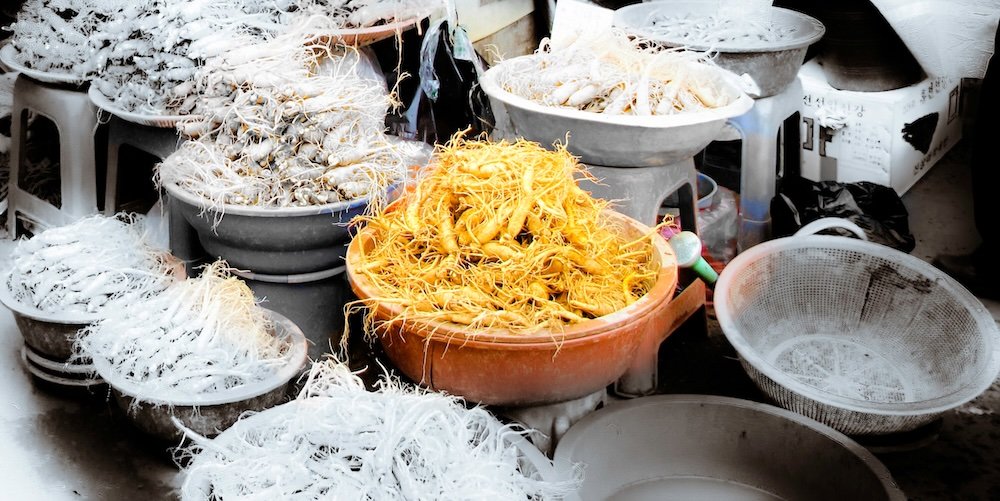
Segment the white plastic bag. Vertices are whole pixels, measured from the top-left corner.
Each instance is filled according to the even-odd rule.
[[[887,20],[929,76],[949,76],[973,78],[982,78],[991,55],[1000,14],[1000,0],[871,0],[875,6]]]

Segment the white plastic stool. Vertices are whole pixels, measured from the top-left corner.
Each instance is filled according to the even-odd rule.
[[[803,87],[797,77],[782,93],[755,100],[754,106],[745,114],[728,121],[740,133],[742,140],[739,223],[737,250],[742,251],[770,238],[770,204],[776,190],[776,167],[778,159],[778,134],[787,118],[800,111],[803,95]],[[785,141],[798,149],[798,140]],[[799,131],[798,124],[789,132],[799,135]]]
[[[154,156],[162,161],[177,149],[179,142],[179,135],[174,127],[158,127],[139,124],[122,119],[113,115],[109,123],[108,135],[107,170],[104,212],[107,216],[114,214],[117,210],[118,196],[118,180],[120,149],[122,145],[127,145]]]
[[[96,169],[94,138],[97,126],[97,110],[90,100],[85,90],[65,88],[43,83],[20,74],[15,81],[12,110],[11,133],[10,176],[8,193],[7,224],[11,238],[16,238],[17,214],[21,214],[42,228],[65,225],[85,216],[97,213]],[[53,122],[58,130],[60,149],[59,154],[61,207],[57,207],[20,188],[18,180],[25,165],[25,151],[27,136],[27,115],[29,111],[45,116]]]
[[[653,226],[657,224],[660,206],[667,197],[676,193],[680,202],[681,227],[696,232],[697,172],[692,158],[668,166],[623,168],[587,165],[588,170],[601,182],[598,184],[585,179],[578,183],[581,188],[591,193],[594,197],[612,201],[614,209],[646,225]]]
[[[623,168],[588,165],[588,170],[599,180],[599,184],[586,180],[579,181],[579,186],[597,198],[613,201],[615,210],[649,226],[657,225],[661,205],[668,196],[674,194],[678,196],[681,228],[696,232],[697,200],[697,174],[693,159],[687,159],[668,166]],[[622,396],[640,396],[655,393],[657,389],[659,346],[705,303],[704,284],[696,280],[679,296],[675,297],[654,328],[643,339],[635,357],[624,374],[615,384],[615,393]]]

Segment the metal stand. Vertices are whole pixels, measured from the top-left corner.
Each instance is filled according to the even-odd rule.
[[[201,244],[196,229],[184,217],[183,213],[179,206],[180,202],[175,201],[169,194],[164,194],[161,200],[165,200],[168,229],[168,247],[172,255],[184,262],[188,276],[195,276],[197,267],[204,263],[208,257]]]
[[[16,238],[18,212],[39,225],[41,229],[68,224],[85,216],[97,213],[96,168],[94,137],[97,126],[97,110],[91,102],[86,91],[64,88],[41,82],[19,73],[14,84],[11,129],[10,174],[7,201],[7,222],[10,238]],[[19,179],[25,168],[25,149],[27,141],[27,112],[35,112],[53,121],[59,133],[59,157],[61,205],[57,207],[20,188]]]
[[[781,94],[755,100],[753,108],[745,114],[729,120],[729,124],[736,128],[742,137],[739,225],[737,249],[742,251],[770,238],[771,223],[770,204],[775,194],[779,145],[777,137],[788,117],[799,112],[803,95],[802,83],[796,78]],[[790,140],[786,138],[784,142],[798,150],[798,126],[784,132],[794,134],[795,139]]]

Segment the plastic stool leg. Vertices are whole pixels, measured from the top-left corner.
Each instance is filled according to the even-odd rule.
[[[109,131],[109,138],[106,158],[107,162],[106,171],[106,183],[104,209],[105,216],[113,216],[117,211],[118,196],[117,198],[118,184],[119,152],[121,144],[111,140],[111,135]]]
[[[767,239],[770,233],[770,203],[775,193],[777,153],[775,139],[780,127],[766,122],[743,123],[736,121],[743,135],[742,150],[743,165],[741,170],[740,227],[737,250],[742,251]]]
[[[659,381],[659,353],[660,345],[705,305],[706,285],[700,280],[695,280],[676,297],[671,300],[666,308],[653,318],[631,364],[619,380],[615,382],[614,389],[617,395],[625,397],[638,397],[656,393]]]
[[[96,118],[92,111],[82,107],[77,111],[81,119],[72,126],[77,130],[67,130],[69,126],[60,127],[60,169],[62,200],[61,211],[74,218],[97,213],[97,200],[94,131],[97,125]],[[91,114],[92,120],[82,119],[87,113]]]
[[[96,168],[94,154],[94,135],[97,125],[96,109],[84,92],[61,88],[34,81],[20,74],[15,82],[12,112],[12,131],[15,137],[14,151],[8,202],[9,231],[12,237],[16,236],[17,213],[22,213],[43,227],[64,224],[97,211],[96,190]],[[27,128],[26,117],[29,110],[47,118],[55,124],[59,135],[60,149],[59,154],[61,206],[57,207],[19,188],[19,179],[26,164],[24,147],[27,139]]]
[[[739,252],[770,238],[770,204],[776,192],[777,136],[787,118],[799,111],[803,92],[801,82],[797,79],[780,94],[756,100],[753,108],[744,115],[730,119],[729,123],[739,131],[742,137],[742,157],[740,191],[740,223],[737,246]]]
[[[13,240],[17,237],[16,233],[18,200],[20,191],[19,184],[20,171],[24,163],[24,150],[23,146],[26,142],[27,125],[26,123],[27,117],[24,109],[19,107],[16,99],[12,109],[11,132],[12,137],[9,160],[9,174],[7,204],[7,229],[9,238]]]

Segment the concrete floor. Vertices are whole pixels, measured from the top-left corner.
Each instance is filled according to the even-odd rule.
[[[911,452],[888,455],[881,457],[906,493],[914,500],[960,499],[965,500],[1000,500],[1000,381],[995,381],[991,388],[977,399],[946,415],[938,438],[928,446]],[[902,198],[909,212],[911,229],[917,240],[917,245],[911,254],[929,261],[939,253],[964,253],[972,251],[978,243],[972,216],[971,183],[967,142],[962,142]],[[981,299],[996,320],[1000,320],[1000,302]]]
[[[60,394],[35,384],[21,366],[19,352],[22,341],[9,312],[5,308],[0,314],[0,487],[0,499],[79,500],[171,499],[179,481],[165,444],[152,443],[131,427],[126,417],[102,394]],[[1000,383],[974,401],[946,415],[934,441],[918,450],[880,455],[905,493],[913,500],[977,500],[1000,499]],[[974,248],[978,240],[972,227],[967,148],[961,143],[904,197],[918,245],[912,254],[928,260],[940,252],[965,252]],[[711,321],[708,339],[720,348],[715,351],[702,350],[692,361],[703,362],[698,373],[686,373],[692,381],[720,367],[714,379],[726,388],[725,392],[702,385],[688,386],[684,391],[711,393],[733,393],[732,389],[749,384],[734,360],[725,357],[725,341]],[[1000,302],[984,301],[996,318],[1000,318]],[[12,242],[0,239],[0,259],[8,254]]]

